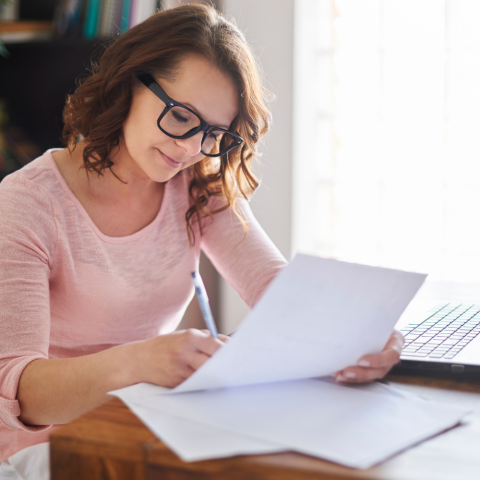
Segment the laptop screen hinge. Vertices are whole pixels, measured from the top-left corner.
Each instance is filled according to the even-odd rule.
[[[465,371],[465,366],[463,365],[457,365],[453,364],[452,366],[451,364],[451,371],[455,373],[464,373]]]

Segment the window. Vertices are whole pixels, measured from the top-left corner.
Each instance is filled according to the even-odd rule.
[[[294,249],[349,261],[430,273],[432,278],[465,281],[480,281],[480,27],[480,1],[474,0],[299,0],[296,7],[294,221]]]

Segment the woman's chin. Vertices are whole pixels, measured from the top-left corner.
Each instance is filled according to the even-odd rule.
[[[148,176],[151,180],[156,182],[159,183],[164,183],[168,181],[175,176],[178,172],[179,171],[173,171],[170,169],[166,170],[168,169],[158,168],[158,167],[153,170],[148,172],[146,172]]]

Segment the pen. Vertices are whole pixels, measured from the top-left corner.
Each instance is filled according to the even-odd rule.
[[[213,338],[218,338],[218,335],[216,327],[210,307],[207,294],[202,280],[200,274],[196,272],[192,272],[192,276],[196,294],[199,305],[205,322],[207,327],[211,334]]]

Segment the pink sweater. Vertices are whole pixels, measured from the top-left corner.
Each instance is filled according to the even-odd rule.
[[[66,358],[95,353],[119,344],[146,339],[174,331],[194,293],[189,273],[198,266],[200,248],[206,253],[221,274],[239,293],[249,306],[254,305],[274,277],[285,264],[285,260],[253,217],[247,202],[241,201],[249,226],[249,233],[242,243],[243,229],[233,212],[228,210],[214,216],[213,222],[207,222],[203,237],[196,236],[197,242],[193,248],[189,246],[184,215],[190,204],[188,196],[189,175],[185,170],[167,182],[164,199],[157,217],[146,228],[126,237],[108,237],[100,232],[69,188],[58,170],[49,150],[25,167],[4,179],[0,188],[0,462],[27,446],[48,441],[48,426],[30,427],[19,422],[20,407],[16,397],[19,379],[25,367],[35,359]]]

